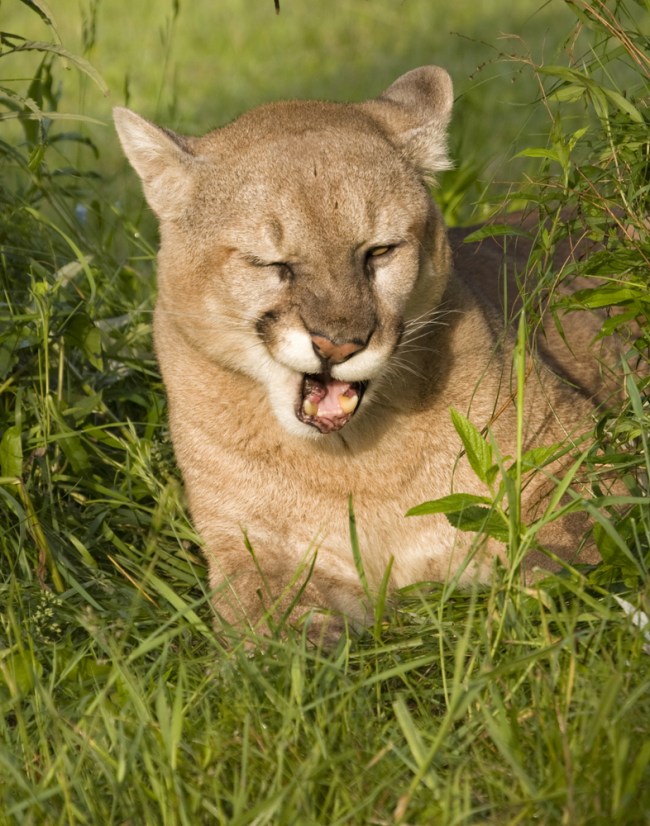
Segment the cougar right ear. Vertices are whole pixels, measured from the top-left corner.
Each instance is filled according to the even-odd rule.
[[[453,86],[449,74],[442,68],[435,66],[425,66],[413,70],[401,76],[377,98],[360,104],[361,108],[382,126],[391,140],[420,171],[426,177],[438,171],[451,168],[452,164],[447,154],[447,129],[451,116],[453,101]]]
[[[173,219],[180,216],[188,203],[194,178],[192,173],[197,161],[186,139],[170,131],[157,126],[124,107],[114,107],[113,112],[114,123],[125,154],[142,181],[146,200],[160,219]]]

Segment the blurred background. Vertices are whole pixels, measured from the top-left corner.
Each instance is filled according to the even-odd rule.
[[[149,118],[181,132],[199,134],[228,121],[252,106],[273,99],[313,97],[334,100],[358,100],[377,95],[404,71],[429,62],[446,67],[454,79],[456,99],[451,146],[457,169],[444,176],[439,194],[447,219],[452,223],[484,217],[488,208],[474,209],[489,184],[519,179],[522,163],[510,161],[531,136],[548,134],[548,117],[543,107],[532,105],[540,89],[531,65],[557,62],[562,53],[574,49],[575,17],[562,0],[534,0],[439,3],[428,0],[330,0],[326,3],[282,0],[280,14],[276,14],[273,0],[192,0],[159,0],[153,3],[130,3],[123,0],[59,0],[54,5],[1,0],[2,29],[33,41],[60,42],[67,51],[90,62],[106,89],[63,57],[53,59],[54,91],[59,112],[82,114],[105,125],[77,122],[73,128],[91,139],[99,151],[100,163],[81,140],[75,144],[75,167],[98,166],[104,176],[121,178],[125,168],[114,132],[109,125],[112,105],[127,105]],[[42,52],[21,50],[3,57],[4,84],[21,94],[43,58]],[[68,162],[71,144],[65,140],[60,147]],[[127,186],[136,186],[132,175]]]

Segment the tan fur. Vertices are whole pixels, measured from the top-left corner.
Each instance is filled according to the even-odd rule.
[[[203,539],[218,613],[230,623],[276,621],[289,606],[293,619],[314,608],[332,609],[362,623],[368,610],[352,557],[348,521],[348,496],[353,497],[364,568],[371,591],[377,591],[391,562],[391,588],[425,580],[487,581],[501,545],[485,540],[467,557],[474,535],[454,531],[444,515],[405,519],[409,507],[456,491],[486,494],[464,457],[448,411],[455,407],[480,428],[489,426],[503,455],[515,452],[511,337],[503,335],[503,320],[479,284],[496,280],[503,251],[471,254],[454,240],[461,262],[452,273],[452,255],[443,221],[424,184],[430,176],[447,167],[446,130],[452,107],[452,82],[442,68],[424,67],[399,78],[380,98],[361,104],[294,102],[265,105],[200,139],[182,138],[154,126],[126,109],[115,109],[115,122],[126,153],[143,182],[147,200],[160,219],[159,292],[155,315],[155,345],[168,395],[171,433],[195,523]],[[592,408],[588,390],[571,389],[540,361],[530,365],[525,402],[525,449],[569,440],[587,426]],[[302,376],[322,370],[314,348],[320,340],[360,351],[330,368],[333,377],[345,382],[371,380],[357,412],[340,430],[324,434],[296,417]],[[582,526],[563,522],[546,534],[549,547],[566,558],[576,551]],[[529,516],[540,509],[540,481],[527,487]]]

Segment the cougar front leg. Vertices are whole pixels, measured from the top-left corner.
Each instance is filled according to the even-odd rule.
[[[308,623],[307,635],[316,644],[333,645],[344,630],[346,618],[356,627],[366,624],[371,614],[367,599],[351,561],[346,565],[326,551],[311,550],[303,556],[265,552],[257,546],[246,548],[240,538],[241,548],[227,551],[206,549],[209,565],[210,583],[213,590],[212,602],[220,621],[236,627],[250,627],[263,635],[274,635],[287,626],[297,626],[304,622]]]

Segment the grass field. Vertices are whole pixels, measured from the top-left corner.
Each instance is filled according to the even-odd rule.
[[[631,360],[648,363],[649,182],[647,4],[584,2],[450,4],[444,11],[426,0],[337,0],[320,4],[283,0],[277,17],[271,0],[141,4],[64,1],[28,4],[0,0],[0,28],[28,40],[3,36],[0,58],[0,796],[0,824],[547,824],[650,824],[650,644],[642,626],[650,611],[649,405],[647,380],[620,372],[625,401],[598,418],[585,460],[593,492],[575,503],[591,514],[603,565],[550,577],[533,590],[501,571],[489,589],[463,592],[444,582],[406,591],[364,634],[347,633],[333,652],[317,651],[295,630],[258,648],[253,633],[214,632],[204,564],[188,517],[166,430],[165,401],[150,341],[156,231],[108,123],[111,104],[125,103],[166,125],[198,134],[262,100],[291,96],[357,99],[375,94],[408,68],[432,61],[452,70],[458,98],[451,143],[458,169],[444,175],[437,195],[450,221],[469,221],[518,203],[552,220],[535,240],[525,303],[534,322],[538,287],[580,274],[599,278],[578,304],[613,311],[602,332],[627,335]],[[569,228],[602,243],[600,252],[555,271],[548,261]],[[60,44],[72,57],[53,57],[33,41]],[[95,83],[76,57],[88,60],[104,80]],[[602,469],[615,472],[620,485],[613,497]],[[50,7],[57,30],[42,20]]]

